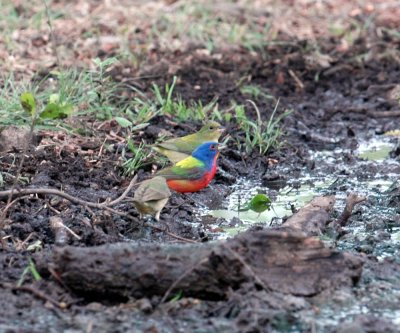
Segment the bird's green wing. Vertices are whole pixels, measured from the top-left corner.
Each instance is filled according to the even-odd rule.
[[[160,146],[153,146],[153,149],[159,153],[166,156],[172,163],[176,163],[190,156],[191,153],[184,153],[169,149],[166,149]]]
[[[205,167],[204,163],[194,157],[190,156],[179,162],[175,165],[171,167],[163,169],[156,174],[159,176],[161,176],[168,180],[172,179],[179,180],[192,180],[201,178],[204,175]]]
[[[161,143],[156,144],[155,147],[160,147],[164,149],[186,153],[190,155],[202,142],[203,141],[198,139],[196,134],[192,134],[194,135],[189,135],[185,137],[180,138],[176,138],[165,141]]]

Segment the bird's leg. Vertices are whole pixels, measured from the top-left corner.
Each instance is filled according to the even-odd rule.
[[[164,224],[164,232],[168,232],[166,233],[170,232],[170,230],[168,225],[164,223],[163,226]]]
[[[278,215],[272,205],[270,207],[273,211],[275,214],[277,218],[278,216]]]
[[[141,223],[141,227],[144,228],[145,228],[146,220],[145,215],[144,215],[140,213],[139,216],[140,221]]]
[[[239,192],[238,194],[238,209],[237,214],[238,212],[238,217],[239,219],[239,214],[241,207],[241,196]]]

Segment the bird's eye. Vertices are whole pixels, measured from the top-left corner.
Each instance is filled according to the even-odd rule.
[[[211,145],[210,148],[211,150],[215,150],[215,145]]]
[[[214,128],[211,126],[208,128],[211,130]]]

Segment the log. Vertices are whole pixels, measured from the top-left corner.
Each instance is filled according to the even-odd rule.
[[[361,260],[350,254],[342,253],[326,248],[318,239],[306,237],[302,234],[268,230],[262,230],[253,232],[246,232],[228,241],[212,244],[196,245],[169,245],[159,246],[149,245],[117,244],[88,248],[65,247],[55,250],[54,268],[64,283],[84,296],[88,293],[106,297],[112,296],[133,297],[137,298],[156,295],[162,296],[169,291],[173,293],[182,290],[185,296],[189,296],[212,300],[224,299],[228,290],[239,288],[242,283],[252,281],[264,289],[300,296],[310,296],[339,285],[353,285],[360,277],[362,265]]]
[[[252,282],[255,286],[269,291],[300,296],[313,296],[325,290],[344,285],[351,286],[360,278],[362,270],[362,261],[357,256],[327,248],[318,238],[308,236],[322,231],[329,220],[328,211],[333,208],[334,197],[315,199],[279,228],[244,232],[229,240],[212,243],[175,245],[162,245],[127,243],[111,244],[88,248],[66,247],[55,249],[51,265],[52,271],[57,273],[60,279],[68,286],[83,296],[110,297],[110,296],[139,298],[144,297],[172,295],[182,290],[184,295],[210,300],[226,299],[230,290],[238,289],[244,283]]]
[[[335,196],[326,196],[324,197],[317,197],[303,207],[295,214],[283,223],[282,227],[279,229],[292,230],[296,230],[304,232],[306,235],[311,236],[321,235],[326,228],[326,226],[330,219],[329,213],[331,212],[335,203]]]

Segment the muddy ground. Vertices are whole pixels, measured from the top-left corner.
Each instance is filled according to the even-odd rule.
[[[320,53],[329,56],[329,62],[310,51],[310,42],[291,39],[281,45],[270,45],[252,52],[242,48],[217,49],[211,53],[198,46],[192,46],[180,52],[151,50],[151,57],[139,67],[124,63],[117,64],[110,73],[113,81],[129,83],[150,95],[153,83],[163,86],[177,76],[176,94],[187,102],[201,100],[205,105],[217,97],[220,108],[228,109],[233,101],[247,105],[247,112],[254,120],[257,116],[242,89],[243,85],[257,85],[274,99],[250,96],[262,111],[263,118],[268,119],[279,97],[279,112],[289,109],[294,110],[283,122],[285,143],[278,149],[273,149],[265,156],[239,151],[232,139],[219,159],[219,172],[209,187],[197,193],[185,195],[174,194],[161,216],[161,227],[178,236],[201,242],[213,241],[215,217],[197,215],[198,207],[223,208],[232,185],[240,177],[259,180],[267,187],[275,188],[306,173],[349,174],[359,179],[373,178],[378,172],[388,179],[400,173],[398,137],[391,140],[398,145],[391,153],[392,163],[364,167],[360,158],[351,153],[362,141],[400,128],[399,108],[400,64],[398,52],[400,45],[400,38],[383,30],[378,34],[374,31],[356,41],[349,49],[338,51],[339,40],[321,37],[316,41]],[[50,216],[61,216],[63,223],[75,232],[79,238],[71,236],[64,245],[87,247],[120,242],[166,243],[179,242],[164,232],[143,225],[129,201],[123,201],[113,208],[130,214],[134,220],[95,208],[89,209],[56,197],[35,196],[27,197],[14,203],[7,213],[6,225],[1,232],[5,246],[0,251],[0,305],[1,311],[0,332],[319,332],[398,332],[398,321],[374,315],[370,307],[399,310],[400,263],[397,250],[382,260],[374,251],[385,237],[392,237],[387,227],[400,228],[399,181],[385,199],[383,204],[395,210],[395,214],[380,221],[369,221],[379,234],[361,242],[354,248],[342,248],[359,256],[364,262],[362,277],[354,286],[345,286],[310,297],[276,294],[244,284],[225,300],[202,300],[186,297],[159,305],[160,297],[136,299],[106,298],[92,294],[76,293],[58,281],[55,275],[41,270],[42,280],[36,281],[28,274],[23,284],[32,289],[18,290],[14,288],[31,259],[50,257],[56,245],[54,233],[49,224]],[[27,150],[21,173],[27,180],[27,187],[45,187],[56,188],[87,201],[99,202],[120,196],[132,178],[122,176],[120,152],[117,148],[118,140],[105,136],[112,130],[123,136],[123,130],[113,121],[106,123],[94,138],[74,137],[46,132],[38,133],[36,145]],[[199,128],[200,122],[179,123],[165,117],[157,117],[133,139],[154,143],[160,131],[167,130],[178,136]],[[318,320],[322,307],[328,302],[337,311],[353,297],[370,309],[366,312],[344,315],[337,324]],[[18,149],[1,154],[1,171],[14,175],[22,155]],[[310,157],[316,151],[334,152],[335,161],[316,161]],[[231,136],[244,139],[244,132],[233,123],[224,123]],[[149,163],[138,172],[139,181],[148,177],[156,162]],[[362,209],[358,209],[348,223],[362,223],[366,218]],[[332,194],[350,191],[348,187],[338,185],[330,190]],[[0,191],[12,187],[12,177],[6,177]],[[122,92],[127,99],[134,97],[135,91],[128,89]],[[377,202],[367,201],[363,207],[372,207]],[[102,149],[105,138],[112,148]],[[3,210],[7,200],[2,200],[0,206]],[[335,210],[332,219],[341,213]],[[371,306],[371,293],[375,303]]]

